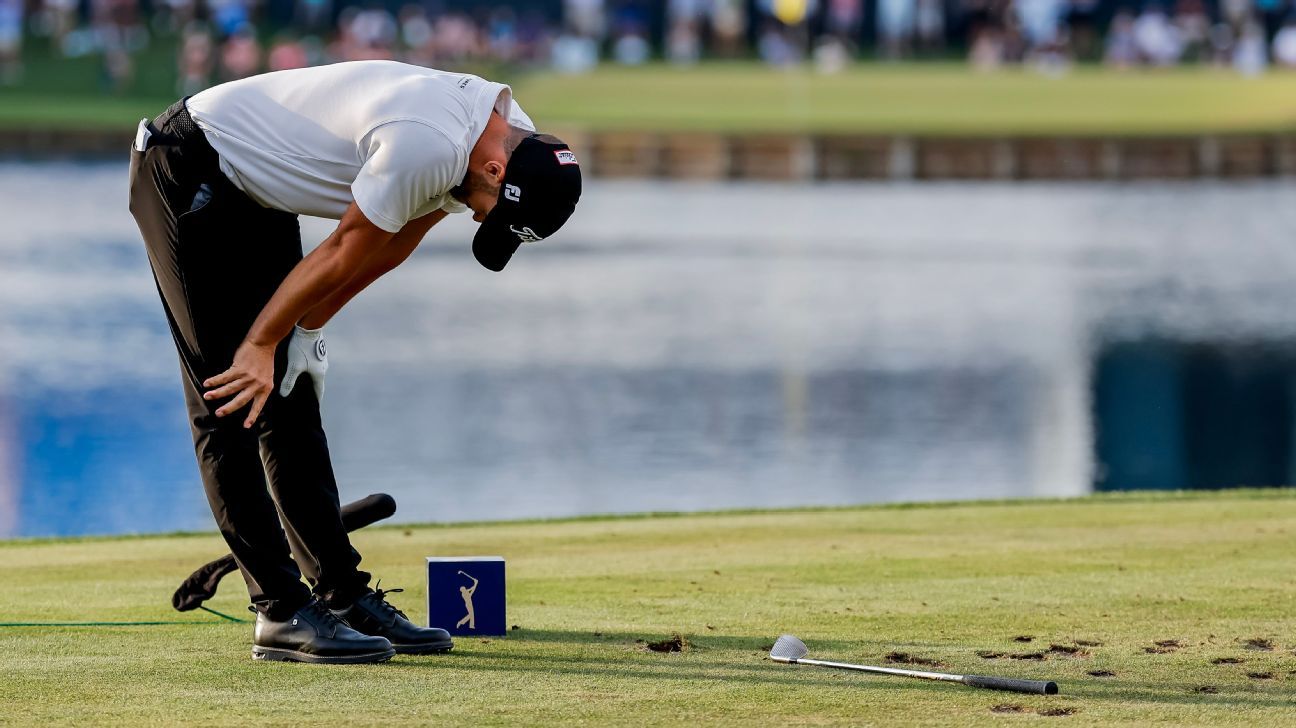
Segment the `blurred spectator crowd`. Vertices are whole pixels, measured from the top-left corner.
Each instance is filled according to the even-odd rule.
[[[513,0],[358,0],[0,0],[0,85],[21,79],[24,40],[38,39],[63,57],[99,56],[109,85],[123,88],[134,75],[139,52],[162,41],[176,48],[179,91],[189,93],[214,83],[261,72],[343,60],[394,59],[430,66],[460,66],[467,63],[549,66],[576,73],[602,62],[633,65],[659,59],[683,66],[711,58],[758,58],[774,66],[812,62],[823,71],[839,70],[858,58],[964,57],[981,69],[1024,63],[1059,70],[1076,61],[1098,61],[1118,67],[1205,63],[1232,67],[1250,75],[1274,66],[1296,69],[1296,0]]]

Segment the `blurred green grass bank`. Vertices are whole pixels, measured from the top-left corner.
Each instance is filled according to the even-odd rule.
[[[1253,78],[1205,67],[1126,71],[1081,66],[1057,77],[1023,69],[984,73],[960,64],[861,64],[830,76],[803,69],[777,70],[750,63],[712,63],[686,70],[661,65],[638,68],[602,67],[585,74],[526,73],[480,68],[469,69],[511,82],[528,112],[547,128],[560,132],[585,153],[587,170],[602,176],[710,179],[905,179],[909,178],[1030,179],[1102,179],[1270,176],[1296,174],[1296,74],[1276,72]],[[161,47],[142,63],[133,84],[118,94],[101,91],[101,73],[94,60],[33,59],[20,87],[0,90],[0,152],[41,156],[114,153],[140,118],[157,114],[175,99],[169,53]]]
[[[1296,637],[1291,632],[1296,496],[1289,490],[1093,497],[1077,500],[877,507],[376,529],[356,535],[367,565],[389,587],[405,587],[395,601],[418,620],[421,614],[423,556],[499,553],[509,559],[509,636],[461,640],[449,656],[399,658],[381,666],[326,668],[250,661],[251,626],[169,610],[169,593],[190,570],[223,550],[215,534],[0,543],[0,621],[178,621],[184,624],[125,627],[0,626],[0,723],[33,724],[287,723],[308,715],[317,723],[658,725],[701,724],[999,724],[1003,719],[1069,715],[1085,724],[1276,725],[1290,722],[1296,703]],[[1061,696],[1028,696],[774,664],[763,658],[771,642],[783,631],[800,635],[818,658],[869,663],[935,664],[941,670],[1058,680]],[[233,575],[210,606],[245,618],[243,587]]]
[[[860,64],[836,74],[819,74],[807,68],[780,70],[753,63],[713,63],[685,69],[659,65],[637,68],[601,67],[585,74],[532,73],[471,69],[510,81],[530,114],[544,123],[595,132],[622,131],[742,133],[840,133],[880,135],[983,136],[1168,135],[1296,132],[1296,73],[1276,72],[1253,78],[1206,66],[1137,71],[1082,66],[1057,77],[1025,69],[984,72],[956,63]],[[161,112],[175,97],[170,49],[160,45],[140,62],[136,78],[124,93],[104,93],[97,60],[33,56],[20,87],[0,89],[0,127],[130,128],[140,117]]]

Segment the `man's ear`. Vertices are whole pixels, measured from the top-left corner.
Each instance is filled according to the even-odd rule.
[[[486,162],[484,166],[484,172],[496,185],[501,184],[505,173],[506,167],[502,162],[492,160]]]

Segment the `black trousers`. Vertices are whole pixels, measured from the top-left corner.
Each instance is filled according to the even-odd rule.
[[[131,212],[139,226],[180,359],[183,385],[198,462],[209,505],[246,581],[252,602],[275,619],[285,617],[306,603],[312,593],[301,580],[303,570],[320,596],[332,604],[345,604],[367,588],[369,575],[357,569],[361,558],[350,543],[340,515],[338,492],[315,393],[308,382],[299,382],[287,399],[273,393],[254,428],[244,429],[241,413],[218,419],[214,413],[221,403],[202,400],[202,381],[226,370],[256,317],[302,256],[297,215],[258,206],[220,172],[217,155],[190,117],[182,100],[153,121],[149,146],[142,152],[132,148],[129,177]],[[285,369],[286,345],[281,344],[276,353],[276,387]]]

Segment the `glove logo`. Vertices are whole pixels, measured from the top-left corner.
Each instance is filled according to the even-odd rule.
[[[509,200],[514,201],[520,201],[521,193],[520,187],[512,184],[506,184],[504,187],[504,197]]]
[[[320,361],[324,361],[327,356],[327,351],[325,342],[323,338],[321,338],[316,341],[315,348],[315,355]]]

